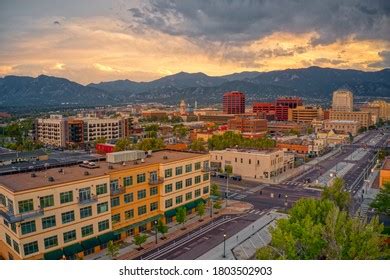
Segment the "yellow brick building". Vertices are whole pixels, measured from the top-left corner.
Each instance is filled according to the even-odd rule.
[[[154,222],[160,219],[166,222],[173,221],[177,207],[184,206],[191,213],[200,201],[205,201],[209,198],[210,185],[208,168],[210,158],[209,154],[163,150],[150,154],[145,158],[117,163],[104,162],[84,164],[33,172],[13,174],[0,176],[0,215],[4,218],[0,220],[0,255],[6,259],[59,259],[63,258],[72,259],[94,253],[106,247],[109,240],[117,240],[152,229]]]

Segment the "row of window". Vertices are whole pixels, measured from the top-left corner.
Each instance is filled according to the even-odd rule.
[[[173,191],[173,184],[168,184],[164,186],[165,190],[165,193],[169,193]],[[175,189],[177,190],[181,190],[183,187],[183,181],[179,181],[175,183]],[[185,181],[185,187],[187,187],[192,186],[193,182],[192,178],[187,178]],[[194,177],[194,183],[197,184],[201,183],[201,175],[199,175]],[[209,173],[205,173],[203,176],[203,181],[208,181],[209,179]]]
[[[28,200],[19,201],[18,204],[19,209],[19,213],[24,213],[29,212],[34,210],[34,206],[33,199],[26,199]],[[48,196],[43,196],[39,198],[40,206],[41,209],[54,206],[54,195],[46,195]],[[69,203],[74,201],[73,191],[60,192],[60,204]],[[83,188],[79,189],[79,200],[81,201],[91,199],[91,187],[86,187],[88,188]],[[107,193],[107,184],[102,184],[96,185],[96,195],[101,195]]]
[[[164,176],[165,178],[169,178],[173,176],[173,169],[171,168],[167,169],[166,168]],[[183,166],[180,166],[175,168],[175,175],[177,176],[183,174]],[[192,164],[188,164],[184,166],[186,174],[187,173],[192,172],[193,169],[193,165]],[[201,162],[198,162],[194,163],[194,170],[200,170],[201,168]],[[204,161],[204,166],[209,166],[209,161]]]
[[[127,220],[134,218],[134,209],[129,209],[124,212],[124,219]],[[147,213],[147,207],[146,205],[142,205],[137,208],[137,212],[138,216],[139,216],[143,215]],[[112,224],[115,224],[120,222],[121,220],[121,215],[122,214],[118,213],[111,216]],[[149,212],[152,212],[158,210],[158,202],[153,202],[149,204]]]
[[[36,231],[36,220],[31,220],[33,221],[28,221],[20,224],[21,232],[22,235],[28,234]],[[56,215],[45,217],[41,219],[42,229],[46,229],[48,228],[55,227],[57,223],[56,222]],[[75,211],[73,210],[61,213],[61,218],[62,224],[66,224],[75,221]],[[84,219],[93,215],[92,210],[93,212],[92,206],[88,206],[86,207],[80,208],[80,219]],[[108,211],[108,202],[103,202],[98,204],[97,205],[97,214],[103,213]]]
[[[23,245],[24,255],[26,256],[35,253],[39,251],[38,242],[34,241]],[[44,248],[47,249],[58,246],[58,235],[54,235],[44,239]],[[63,233],[63,242],[66,243],[73,241],[77,239],[77,234],[76,230],[71,230]],[[93,224],[84,226],[80,230],[81,238],[83,238],[92,235],[94,232]],[[108,219],[98,222],[98,232],[100,232],[109,229],[110,224]],[[13,247],[16,252],[19,253],[19,244],[15,241],[11,242],[11,237],[6,233],[6,241],[9,246]]]
[[[165,200],[165,208],[169,208],[173,206],[173,198],[168,198],[170,199]],[[175,199],[175,204],[177,205],[182,203],[183,201],[183,195],[177,195]],[[185,201],[191,200],[193,197],[193,193],[191,192],[189,192],[185,194]],[[201,189],[196,189],[194,192],[194,198],[197,198],[201,196]],[[203,194],[205,194],[209,193],[209,187],[207,186],[203,188]]]

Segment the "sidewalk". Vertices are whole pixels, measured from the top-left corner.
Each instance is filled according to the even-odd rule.
[[[270,211],[259,219],[254,222],[243,229],[238,233],[233,236],[227,238],[225,242],[225,250],[226,258],[223,257],[224,248],[224,244],[223,242],[213,248],[209,251],[198,258],[198,259],[203,260],[235,260],[236,258],[234,254],[238,255],[251,254],[252,256],[257,248],[253,247],[252,253],[249,253],[249,251],[244,252],[240,250],[239,246],[247,242],[251,242],[248,240],[257,233],[260,232],[261,236],[265,236],[269,230],[269,226],[276,220],[286,217],[286,214],[280,213],[274,211]],[[264,244],[258,244],[257,243],[258,247],[264,246]],[[264,240],[264,243],[268,241],[270,240]],[[251,256],[247,257],[250,258]]]
[[[185,224],[186,229],[182,231],[182,225],[174,223],[168,224],[168,232],[165,236],[164,240],[160,239],[161,235],[159,232],[158,237],[158,242],[157,246],[160,246],[174,239],[184,235],[193,230],[221,216],[229,214],[240,214],[248,211],[254,207],[251,204],[239,201],[228,201],[229,206],[225,209],[225,199],[222,204],[223,208],[219,210],[218,214],[213,213],[213,217],[210,219],[210,208],[206,208],[205,216],[202,217],[203,221],[199,222],[199,216],[195,214],[191,214]],[[139,247],[133,244],[133,237],[128,237],[122,241],[117,259],[133,259],[155,248],[156,248],[154,231],[147,233],[148,237],[147,241],[142,245],[143,249],[139,251],[136,249]],[[105,249],[97,253],[85,257],[85,259],[104,260],[112,259],[106,255],[108,249]]]

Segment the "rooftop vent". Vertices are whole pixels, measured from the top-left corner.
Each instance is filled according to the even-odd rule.
[[[168,159],[168,156],[164,155],[166,156],[163,156],[163,159],[166,160]]]
[[[58,170],[58,173],[63,173],[63,169],[62,168]]]
[[[139,164],[138,161],[134,161],[134,165],[138,165]]]
[[[50,176],[48,178],[49,183],[50,182],[54,182],[55,181],[54,177]]]
[[[144,163],[146,161],[143,159],[141,159],[141,163]]]
[[[84,171],[84,175],[87,176],[91,174],[87,171]]]
[[[34,173],[31,173],[31,177],[34,178],[38,176]]]
[[[124,160],[122,164],[124,166],[126,166],[126,162]]]
[[[114,167],[112,165],[108,165],[108,169],[114,169]]]

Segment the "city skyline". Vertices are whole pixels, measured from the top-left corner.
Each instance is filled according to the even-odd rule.
[[[87,1],[68,2],[54,1],[2,1],[0,11],[0,38],[3,43],[0,49],[0,76],[11,75],[37,76],[41,74],[63,77],[83,84],[121,79],[128,79],[136,81],[148,81],[179,72],[202,72],[214,76],[246,71],[266,71],[315,66],[345,69],[349,68],[367,71],[376,71],[390,66],[390,42],[387,27],[389,23],[389,7],[385,1],[374,1],[368,6],[362,1],[345,1],[332,3],[279,1],[279,3],[250,1],[222,1],[217,3],[192,1],[179,2],[173,1],[95,1],[93,6]]]

